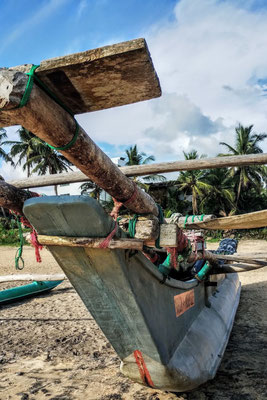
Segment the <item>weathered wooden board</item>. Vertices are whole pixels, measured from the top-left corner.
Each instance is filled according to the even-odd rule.
[[[76,114],[105,109],[150,99],[161,96],[161,90],[159,81],[153,66],[152,61],[144,38],[129,41],[69,55],[54,58],[42,61],[35,73],[60,100]],[[28,72],[32,65],[27,64],[17,67],[12,67],[12,69]]]

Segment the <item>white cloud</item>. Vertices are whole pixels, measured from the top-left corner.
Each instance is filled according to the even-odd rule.
[[[182,152],[195,149],[212,157],[224,149],[218,144],[222,140],[233,144],[234,136],[234,128],[239,122],[245,125],[253,124],[257,132],[267,131],[267,97],[265,96],[267,87],[267,12],[252,10],[250,1],[180,0],[174,10],[175,19],[162,25],[150,27],[146,37],[154,64],[160,80],[164,96],[160,98],[108,110],[81,115],[77,118],[93,140],[117,146],[128,146],[136,143],[141,151],[156,155],[156,162],[183,158]],[[78,6],[82,9],[85,4],[82,0]],[[267,152],[267,142],[263,147]]]
[[[107,142],[111,144],[128,146],[137,142],[139,149],[156,155],[157,161],[179,158],[183,158],[182,152],[196,148],[199,152],[213,156],[222,150],[219,141],[234,142],[234,128],[239,122],[245,125],[253,124],[257,132],[267,131],[267,109],[266,84],[261,84],[258,79],[267,79],[267,13],[262,10],[251,12],[251,1],[239,2],[208,0],[181,0],[174,9],[175,20],[164,25],[151,27],[146,37],[154,64],[162,86],[163,96],[158,99],[114,109],[79,116],[79,120],[94,140]],[[267,152],[267,143],[262,146]]]

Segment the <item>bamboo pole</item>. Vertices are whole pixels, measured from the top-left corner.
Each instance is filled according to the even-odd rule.
[[[23,281],[50,281],[61,280],[65,280],[68,278],[63,274],[46,275],[36,274],[18,274],[16,275],[12,275],[0,276],[0,283],[6,282]]]
[[[243,256],[234,255],[230,255],[216,254],[212,253],[216,259],[219,259],[233,261],[237,261],[247,263],[254,264],[265,266],[267,266],[267,261],[264,261],[256,258]]]
[[[28,80],[28,76],[21,72],[3,69],[0,72],[0,125],[13,125],[20,124],[46,142],[55,147],[61,147],[67,144],[73,139],[76,128],[76,124],[74,118],[34,83],[28,102],[24,107],[18,108],[25,91]],[[128,202],[127,207],[133,211],[140,214],[145,213],[151,213],[158,216],[158,209],[153,199],[138,187],[115,166],[109,158],[92,140],[80,126],[78,137],[75,143],[68,149],[64,151],[60,150],[63,155],[83,172],[87,176],[118,201],[125,203]]]
[[[140,176],[161,173],[207,169],[237,166],[258,165],[267,163],[267,153],[260,154],[236,156],[218,157],[204,159],[168,162],[149,164],[134,166],[128,166],[120,167],[120,171],[128,177],[135,176]],[[51,185],[68,183],[83,182],[91,180],[87,175],[80,171],[78,172],[71,172],[40,177],[31,177],[26,179],[14,180],[10,181],[9,183],[19,188],[26,188],[50,186]]]

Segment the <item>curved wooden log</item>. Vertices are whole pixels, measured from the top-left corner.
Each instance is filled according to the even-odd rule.
[[[28,103],[23,108],[17,108],[25,91],[28,80],[28,76],[21,72],[2,69],[0,73],[0,125],[13,125],[20,124],[46,142],[55,147],[61,147],[72,141],[76,128],[75,119],[34,83]],[[138,187],[115,166],[110,159],[92,140],[80,126],[78,138],[71,148],[60,152],[86,175],[108,193],[117,200],[121,202],[127,202],[127,207],[133,211],[140,214],[145,213],[151,213],[158,216],[158,209],[153,199]]]
[[[36,196],[34,193],[20,189],[17,188],[1,180],[0,181],[0,206],[20,214],[21,215],[23,215],[23,210],[22,212],[24,201],[25,201],[30,198]]]

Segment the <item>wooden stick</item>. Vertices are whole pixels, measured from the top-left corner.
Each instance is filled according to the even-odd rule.
[[[35,84],[33,84],[29,101],[23,108],[17,108],[25,91],[28,80],[28,76],[21,72],[2,69],[0,73],[0,125],[15,125],[20,124],[46,142],[55,147],[61,147],[72,141],[76,129],[75,119],[42,90]],[[120,171],[118,167],[114,165],[110,159],[92,140],[80,126],[78,138],[71,148],[60,152],[93,181],[112,196],[121,202],[127,202],[127,207],[133,211],[140,214],[145,213],[151,213],[158,216],[158,209],[153,199],[136,185]]]
[[[50,281],[61,280],[65,280],[68,278],[63,274],[46,275],[34,274],[22,274],[20,275],[12,275],[0,276],[0,283],[4,282],[23,281]]]
[[[250,264],[264,265],[263,266],[267,265],[267,261],[264,261],[250,257],[234,255],[229,255],[217,254],[211,253],[213,254],[215,258],[224,260],[237,261],[246,263],[249,261]]]
[[[208,273],[211,275],[217,274],[232,273],[238,273],[247,272],[252,270],[256,270],[264,267],[263,266],[259,266],[255,267],[255,265],[253,266],[247,266],[242,268],[240,267],[236,267],[236,265],[234,265],[228,264],[230,265],[225,265],[221,267],[214,268]]]
[[[234,166],[259,165],[267,163],[267,153],[262,153],[262,154],[222,157],[217,157],[204,159],[156,163],[152,164],[135,166],[125,166],[120,168],[122,173],[129,177],[134,176],[141,176],[153,174],[180,171],[186,171],[217,168],[222,168]],[[9,183],[19,188],[43,187],[58,184],[68,183],[83,182],[91,180],[84,172],[70,172],[54,175],[48,175],[41,177],[31,177],[26,179],[14,180],[10,181]]]
[[[105,238],[97,238],[77,237],[55,236],[42,235],[38,235],[38,239],[39,243],[43,245],[76,247],[93,248],[98,248]],[[133,249],[143,251],[143,241],[138,239],[131,239],[123,238],[121,239],[112,239],[107,247],[110,249]]]

